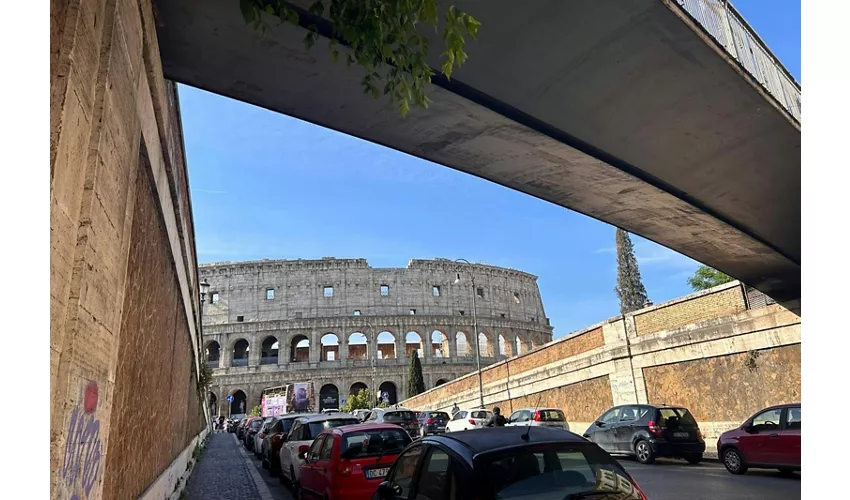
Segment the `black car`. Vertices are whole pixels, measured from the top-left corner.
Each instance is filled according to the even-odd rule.
[[[448,413],[441,411],[422,411],[417,416],[420,423],[420,436],[423,436],[431,434],[440,434],[445,432],[447,423],[450,419]]]
[[[614,500],[619,499],[647,500],[645,496],[628,472],[614,459],[596,445],[573,433],[559,429],[532,426],[488,428],[424,437],[405,448],[389,470],[386,480],[378,486],[372,500],[411,498],[488,500],[498,498],[530,498]]]
[[[255,434],[259,432],[264,422],[262,418],[256,418],[248,423],[245,428],[243,441],[245,446],[249,451],[253,451],[254,439]]]
[[[397,425],[405,429],[412,438],[416,439],[420,434],[420,423],[415,413],[409,409],[401,408],[375,408],[368,414],[363,423],[387,423]]]
[[[657,457],[682,458],[695,465],[702,460],[705,449],[705,443],[697,422],[687,408],[677,406],[637,404],[616,406],[607,411],[585,431],[584,436],[610,453],[634,456],[643,464],[652,464]]]

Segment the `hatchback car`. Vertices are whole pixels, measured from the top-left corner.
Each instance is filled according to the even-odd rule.
[[[492,411],[485,409],[477,408],[479,409],[462,409],[454,413],[453,417],[448,423],[446,427],[446,432],[457,432],[465,430],[478,429],[483,428],[493,415]]]
[[[623,499],[646,500],[645,496],[635,481],[619,463],[596,445],[571,432],[543,427],[503,427],[425,437],[409,445],[396,460],[388,473],[386,480],[379,485],[372,499],[379,500],[406,498],[490,500],[500,498],[583,499]]]
[[[397,425],[405,429],[412,438],[419,438],[420,424],[415,413],[409,409],[401,408],[397,409],[393,408],[374,408],[368,415],[363,423],[385,423]]]
[[[750,468],[776,468],[785,473],[801,470],[801,403],[793,403],[773,406],[764,409],[747,419],[739,428],[722,433],[717,442],[718,453],[726,468],[731,474],[743,474]]]
[[[243,443],[249,451],[253,451],[254,437],[260,430],[264,420],[260,417],[251,417],[246,423],[246,427],[244,432],[244,436]]]
[[[262,449],[262,444],[266,436],[271,425],[274,423],[275,417],[271,416],[263,419],[259,431],[254,435],[252,449],[256,458],[261,459],[263,450]]]
[[[315,438],[325,430],[336,427],[358,424],[360,423],[353,415],[342,413],[327,415],[299,416],[294,422],[286,440],[280,448],[279,457],[281,482],[287,482],[292,486],[293,494],[298,492],[300,478],[300,467],[303,462],[299,455],[308,451]]]
[[[674,406],[637,404],[617,406],[607,411],[585,431],[584,436],[609,453],[635,456],[641,463],[652,464],[657,457],[682,458],[695,465],[702,460],[705,449],[705,443],[697,422],[686,408]]]
[[[326,430],[319,435],[312,444],[309,451],[303,454],[304,463],[301,467],[300,476],[300,492],[302,497],[311,496],[320,499],[334,500],[338,499],[367,500],[371,498],[380,483],[384,480],[390,467],[400,452],[412,441],[407,432],[393,424],[360,424]]]
[[[538,426],[558,428],[569,431],[570,427],[563,413],[560,409],[552,408],[526,408],[516,410],[508,417],[506,426]]]
[[[446,432],[446,426],[450,418],[447,412],[439,411],[434,411],[429,410],[420,412],[417,416],[420,423],[420,428],[419,435],[424,436],[430,434],[440,434]]]
[[[269,429],[268,433],[264,439],[263,444],[264,455],[262,459],[262,466],[268,469],[271,476],[277,475],[280,471],[279,456],[279,452],[289,433],[296,418],[306,416],[303,414],[286,414],[288,415],[278,416],[273,424]]]

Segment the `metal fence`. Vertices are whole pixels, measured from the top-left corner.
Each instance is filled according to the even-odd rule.
[[[732,56],[795,118],[797,122],[801,122],[801,90],[799,85],[732,5],[726,0],[676,0],[679,5],[695,20]]]

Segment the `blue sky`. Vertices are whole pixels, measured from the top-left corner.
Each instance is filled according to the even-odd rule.
[[[616,263],[613,226],[468,175],[278,114],[189,87],[179,87],[199,258],[201,262],[271,258],[363,257],[374,267],[402,267],[412,258],[457,258],[520,269],[538,275],[544,306],[558,337],[618,314],[619,307],[615,293]],[[794,76],[800,79],[800,2],[750,0],[733,2]],[[685,281],[699,265],[689,258],[633,235],[643,280],[651,299],[657,303],[691,292]]]

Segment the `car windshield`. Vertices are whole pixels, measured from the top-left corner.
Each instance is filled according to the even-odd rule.
[[[308,424],[310,433],[310,436],[314,437],[319,435],[323,430],[348,425],[359,424],[360,422],[356,419],[340,419],[328,420],[316,422],[312,422]]]
[[[380,429],[350,433],[343,435],[341,442],[340,457],[344,459],[354,459],[374,456],[399,454],[404,447],[411,442],[411,438],[404,430],[400,429]]]
[[[475,469],[480,488],[490,489],[493,497],[499,499],[533,498],[537,500],[561,500],[588,495],[595,498],[640,499],[640,494],[626,471],[609,455],[596,446],[589,443],[564,443],[566,444],[529,445],[494,454],[487,454],[475,460]]]
[[[476,419],[486,419],[490,417],[490,412],[488,411],[472,411],[471,414],[471,418]]]
[[[384,420],[387,422],[397,422],[414,420],[415,416],[413,412],[409,411],[393,411],[384,413]]]
[[[693,417],[687,409],[683,408],[663,408],[659,410],[660,417],[659,422],[660,427],[671,427],[676,426],[677,423],[692,426],[696,426],[697,424]],[[672,416],[673,420],[670,420]]]
[[[540,410],[539,415],[540,421],[549,422],[564,422],[565,420],[563,413],[559,410],[549,409],[551,410]]]

